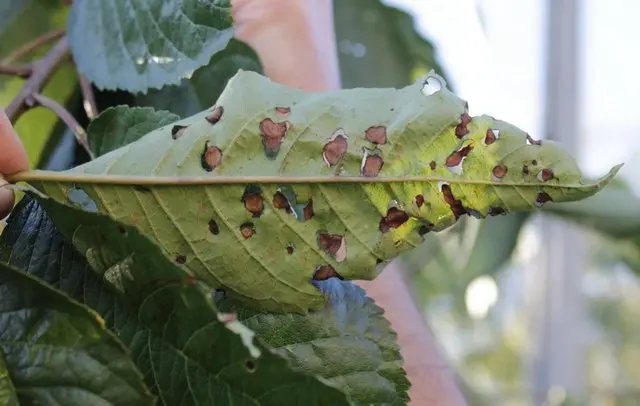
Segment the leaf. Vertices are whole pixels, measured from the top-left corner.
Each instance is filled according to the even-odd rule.
[[[346,88],[369,87],[397,87],[404,86],[414,81],[416,72],[428,73],[432,68],[443,77],[443,72],[435,57],[434,46],[417,33],[412,16],[396,8],[384,4],[379,0],[334,1],[334,20],[338,47],[342,86]]]
[[[402,359],[396,340],[396,335],[383,315],[383,310],[365,295],[364,290],[350,282],[331,278],[314,283],[323,293],[330,296],[329,306],[321,311],[304,315],[291,313],[287,314],[266,313],[238,308],[221,294],[217,302],[220,310],[238,312],[238,318],[268,344],[289,360],[294,368],[325,378],[329,384],[342,390],[354,405],[406,405],[409,399],[407,394],[410,384],[402,367]]]
[[[229,80],[236,74],[239,69],[262,73],[262,68],[258,56],[250,46],[233,38],[225,49],[213,55],[208,64],[197,69],[190,78],[181,80],[180,84],[175,86],[166,86],[159,90],[151,89],[146,95],[136,95],[135,100],[136,105],[153,107],[157,110],[168,110],[182,117],[187,117],[203,110],[214,104]]]
[[[19,47],[54,29],[64,27],[68,7],[59,2],[35,0],[12,1],[8,3],[4,0],[0,10],[0,60],[3,60]],[[15,127],[24,145],[28,155],[30,166],[42,168],[46,162],[45,147],[56,131],[55,125],[60,121],[55,114],[47,109],[37,108],[25,112],[16,122]],[[55,100],[64,106],[69,102],[78,86],[77,75],[71,61],[65,63],[57,70],[53,74],[42,92],[46,96]],[[19,92],[26,80],[15,76],[0,75],[0,106],[6,107]],[[9,62],[14,63],[29,63],[43,56],[49,49],[51,45],[44,45],[20,60]]]
[[[212,55],[224,49],[233,35],[231,12],[229,0],[115,0],[107,2],[100,0],[73,1],[68,23],[69,42],[75,59],[81,72],[100,89],[118,89],[145,93],[148,88],[160,88],[165,85],[178,83],[182,77],[208,62]]]
[[[88,128],[88,138],[89,144],[96,156],[100,156],[127,144],[136,141],[149,132],[178,120],[178,116],[172,113],[164,111],[155,111],[150,108],[130,108],[125,106],[110,107],[92,121]]]
[[[420,243],[427,232],[444,230],[466,213],[479,217],[535,208],[547,203],[578,200],[593,195],[617,173],[619,166],[593,185],[585,182],[574,159],[552,141],[534,142],[520,129],[488,116],[468,117],[465,102],[444,88],[425,96],[422,81],[401,89],[360,89],[314,94],[287,88],[252,72],[240,72],[231,80],[214,108],[157,129],[135,142],[103,156],[94,161],[65,172],[29,172],[7,178],[12,181],[28,181],[58,201],[107,214],[127,224],[134,224],[162,247],[164,254],[210,286],[225,286],[236,299],[269,311],[301,311],[322,309],[325,299],[309,282],[316,270],[327,266],[346,279],[374,279],[384,263]],[[442,80],[432,75],[426,88],[431,92]],[[295,247],[295,255],[289,254],[289,246]]]
[[[22,202],[12,216],[0,243],[1,251],[14,265],[25,267],[27,272],[49,280],[99,312],[107,324],[128,347],[148,386],[167,405],[182,404],[287,405],[309,404],[318,405],[348,405],[343,394],[306,374],[291,371],[286,361],[258,342],[251,342],[251,331],[232,321],[226,322],[229,329],[217,319],[229,317],[216,311],[211,300],[210,292],[194,281],[183,271],[163,258],[156,247],[133,227],[119,224],[106,217],[80,211],[45,199],[42,203],[58,221],[58,232],[48,216],[36,201]],[[59,232],[71,237],[72,247]],[[90,264],[75,249],[85,254]],[[254,359],[251,355],[257,351],[260,355]],[[247,335],[238,338],[237,331]]]
[[[153,399],[143,384],[141,375],[129,358],[124,347],[105,328],[101,318],[67,296],[36,279],[0,262],[0,373],[0,403],[4,405],[51,404],[77,405],[98,404],[121,405],[153,405]]]

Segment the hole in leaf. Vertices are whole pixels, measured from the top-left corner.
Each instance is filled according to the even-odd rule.
[[[527,143],[527,144],[531,145],[535,145],[537,146],[541,145],[542,141],[533,139],[529,134],[526,135]]]
[[[538,192],[536,196],[535,206],[539,207],[543,206],[545,203],[553,201],[551,197],[548,193],[544,192]]]
[[[256,365],[254,361],[252,360],[248,360],[246,361],[245,362],[245,369],[250,373],[254,373],[256,370]]]
[[[329,278],[336,277],[341,280],[344,278],[336,272],[334,268],[330,265],[319,265],[314,271],[313,280],[319,281],[328,280]]]
[[[456,199],[452,192],[450,185],[443,183],[440,187],[442,193],[445,201],[450,207],[453,213],[456,220],[462,215],[467,214],[466,210],[462,204],[461,200]]]
[[[97,205],[95,202],[87,192],[80,188],[72,187],[67,192],[67,198],[69,202],[78,207],[86,211],[94,213],[98,211]]]
[[[283,117],[287,117],[289,114],[291,110],[291,108],[289,107],[275,107],[275,111],[278,116]]]
[[[554,178],[554,174],[552,170],[547,168],[545,168],[540,171],[537,176],[538,179],[545,182],[550,180]]]
[[[346,259],[347,253],[347,246],[345,237],[342,235],[334,234],[330,234],[324,231],[319,231],[317,234],[317,241],[319,248],[334,258],[338,262],[342,262]]]
[[[188,126],[178,125],[174,125],[171,131],[172,137],[175,140],[179,138],[183,135],[185,130],[187,127]]]
[[[490,207],[488,211],[488,215],[493,216],[502,215],[506,215],[507,213],[505,209],[501,207]]]

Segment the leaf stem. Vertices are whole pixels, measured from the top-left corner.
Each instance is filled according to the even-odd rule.
[[[78,142],[87,152],[93,160],[95,156],[88,143],[86,131],[80,125],[69,111],[63,106],[56,101],[39,93],[34,93],[31,97],[26,100],[26,102],[30,107],[36,105],[36,104],[46,108],[54,112],[73,132]]]
[[[32,73],[16,97],[11,102],[5,111],[11,122],[15,123],[20,116],[26,111],[28,107],[27,100],[41,91],[59,65],[68,60],[71,56],[68,41],[66,37],[62,37],[44,57],[33,64]]]
[[[57,29],[38,37],[31,41],[23,45],[6,56],[2,61],[3,64],[9,64],[21,58],[30,52],[52,40],[63,36],[65,32],[64,29]]]
[[[0,75],[9,75],[18,76],[23,78],[27,78],[31,75],[33,70],[31,64],[10,64],[0,63]]]
[[[90,82],[82,73],[78,72],[80,86],[83,97],[83,107],[87,116],[89,120],[93,120],[99,113],[94,92],[92,86]]]

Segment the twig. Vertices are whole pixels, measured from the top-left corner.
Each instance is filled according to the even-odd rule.
[[[25,64],[15,65],[0,63],[0,74],[18,76],[24,78],[28,78],[32,73],[32,66],[29,64]]]
[[[44,57],[33,64],[31,76],[27,80],[18,94],[7,107],[5,111],[11,122],[15,123],[20,116],[28,107],[26,103],[27,99],[35,94],[40,92],[58,66],[70,58],[70,51],[68,42],[66,37],[62,37]]]
[[[39,93],[34,93],[31,97],[27,98],[26,102],[30,107],[36,104],[40,105],[54,112],[73,132],[78,142],[87,152],[92,159],[96,158],[88,143],[86,132],[69,111],[63,106],[54,100]]]
[[[2,63],[7,64],[19,59],[30,52],[52,40],[64,35],[64,29],[57,29],[41,36],[23,45],[6,56],[2,61]]]
[[[98,114],[98,110],[94,92],[91,84],[89,80],[82,74],[78,71],[80,87],[83,95],[83,106],[87,116],[89,120],[93,120]]]

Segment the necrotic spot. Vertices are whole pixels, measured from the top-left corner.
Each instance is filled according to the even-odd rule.
[[[313,280],[320,281],[326,280],[333,277],[337,277],[338,279],[343,280],[343,277],[336,272],[334,268],[330,265],[319,265],[314,271],[313,276]]]
[[[208,116],[207,114],[206,119],[210,124],[215,124],[221,119],[224,112],[224,108],[221,106],[214,106],[212,111]]]
[[[171,131],[172,137],[175,140],[181,137],[187,127],[188,126],[178,125],[174,125]]]
[[[256,232],[254,224],[250,222],[246,222],[241,225],[240,228],[241,235],[246,239],[251,238]]]
[[[181,265],[186,263],[186,256],[182,255],[178,255],[177,257],[176,255],[175,261],[176,263],[181,264]]]
[[[265,118],[260,122],[259,127],[265,154],[270,158],[275,158],[279,152],[282,141],[286,136],[290,124],[286,121],[277,123],[269,118]]]
[[[201,156],[201,162],[202,168],[209,172],[212,171],[221,164],[222,159],[223,155],[221,150],[215,146],[209,146],[207,141],[203,152]]]
[[[245,209],[255,217],[259,217],[262,215],[264,208],[264,203],[260,188],[256,186],[248,186],[245,190],[241,200],[244,204]]]
[[[216,221],[212,219],[210,219],[208,223],[208,228],[212,235],[217,235],[219,234],[219,227]]]
[[[383,233],[387,232],[391,229],[400,227],[403,224],[409,220],[409,215],[405,212],[395,207],[392,207],[388,209],[386,216],[381,219],[379,225],[379,231]]]
[[[385,126],[373,126],[368,128],[365,132],[365,139],[368,141],[378,145],[382,145],[387,143],[387,130]]]
[[[323,159],[328,166],[332,167],[338,164],[344,155],[347,151],[348,147],[348,143],[346,135],[342,129],[337,129],[333,134],[329,142],[326,143],[323,148]]]

